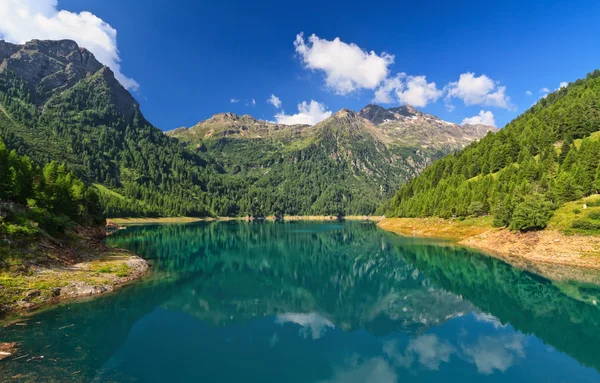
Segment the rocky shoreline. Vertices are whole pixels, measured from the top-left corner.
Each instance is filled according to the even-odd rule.
[[[101,242],[106,235],[105,228],[78,228],[68,240],[42,238],[38,240],[15,243],[6,251],[21,263],[7,269],[0,270],[0,319],[4,319],[29,315],[38,310],[60,302],[101,295],[112,292],[145,276],[149,270],[149,265],[145,260],[126,250],[112,248]]]

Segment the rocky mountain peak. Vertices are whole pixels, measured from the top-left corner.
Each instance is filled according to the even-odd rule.
[[[22,45],[11,44],[0,40],[0,73],[10,71],[38,90],[34,102],[40,106],[44,104],[53,94],[69,88],[77,82],[103,69],[103,65],[97,60],[92,53],[84,48],[80,48],[73,40],[60,40],[56,41],[46,40],[32,40]],[[111,71],[109,75],[113,76]]]
[[[404,105],[402,106],[388,109],[389,112],[400,114],[398,115],[409,117],[422,115],[423,113],[419,111],[415,108],[409,105]]]
[[[356,112],[346,108],[342,108],[332,116],[338,119],[355,119],[359,117],[359,116]]]
[[[358,113],[361,117],[365,118],[375,125],[378,125],[387,121],[399,120],[404,118],[419,117],[427,115],[409,105],[405,105],[397,107],[386,109],[378,105],[369,104]]]
[[[395,119],[394,114],[379,105],[369,104],[360,111],[359,110],[359,115],[364,118],[377,125],[387,120]]]

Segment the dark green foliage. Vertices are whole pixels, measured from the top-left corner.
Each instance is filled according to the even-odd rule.
[[[545,228],[553,214],[554,208],[553,204],[545,199],[543,195],[529,195],[525,197],[524,201],[517,205],[512,215],[510,223],[510,228],[513,230],[527,231],[528,230],[537,230]]]
[[[600,231],[600,223],[587,221],[585,220],[577,220],[573,222],[571,228],[576,229],[588,231]]]
[[[588,212],[587,216],[589,219],[596,220],[600,221],[600,211],[594,211],[589,213]]]
[[[18,232],[28,234],[35,233],[37,225],[52,233],[62,232],[71,224],[93,225],[103,221],[97,194],[94,190],[88,187],[63,165],[59,165],[54,162],[49,163],[42,169],[36,168],[28,157],[17,155],[15,150],[9,151],[0,139],[0,212],[2,212],[0,220],[0,233],[14,234]]]
[[[494,214],[494,224],[498,226],[509,226],[515,229],[529,229],[545,226],[547,213],[565,203],[596,192],[600,184],[600,141],[597,133],[600,129],[600,71],[596,71],[583,80],[579,80],[551,94],[497,133],[490,134],[478,142],[472,144],[459,153],[453,154],[435,162],[420,175],[403,186],[388,204],[385,212],[387,216],[417,217],[432,216],[445,217]],[[535,208],[542,209],[539,216],[530,214],[529,210]],[[546,201],[535,205],[533,200]]]

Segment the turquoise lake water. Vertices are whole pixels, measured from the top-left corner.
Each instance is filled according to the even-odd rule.
[[[26,326],[0,327],[0,341],[21,341],[20,354],[28,357],[0,362],[0,381],[5,382],[299,382],[357,382],[378,383],[411,382],[600,382],[600,306],[595,304],[600,289],[590,285],[555,283],[481,254],[444,243],[396,236],[367,223],[256,223],[222,222],[192,224],[130,227],[109,238],[109,244],[131,250],[151,261],[153,273],[147,280],[98,299],[56,307],[28,319]]]

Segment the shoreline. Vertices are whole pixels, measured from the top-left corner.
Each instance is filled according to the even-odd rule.
[[[378,228],[408,237],[418,237],[448,240],[456,244],[481,251],[521,269],[525,269],[550,279],[562,281],[571,280],[587,283],[600,284],[600,236],[566,235],[556,229],[549,228],[535,232],[512,232],[507,229],[492,227],[490,217],[482,217],[462,221],[437,218],[387,218],[378,223]]]
[[[105,237],[104,230],[93,230],[95,233],[76,233],[75,237],[65,241],[51,240],[40,238],[19,243],[14,249],[4,248],[14,259],[18,259],[23,263],[16,268],[0,270],[0,323],[8,323],[20,320],[58,304],[95,297],[116,291],[143,278],[149,273],[149,265],[145,260],[130,251],[107,246],[101,241]]]
[[[381,216],[353,215],[340,217],[332,216],[284,216],[278,219],[274,216],[269,216],[257,219],[246,217],[218,217],[214,218],[210,217],[205,218],[187,217],[170,217],[148,218],[137,218],[133,217],[123,218],[107,218],[107,225],[133,225],[158,224],[207,222],[236,221],[282,221],[286,222],[297,221],[331,221],[333,222],[341,220],[356,221],[366,221],[379,222],[385,218]]]

